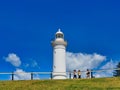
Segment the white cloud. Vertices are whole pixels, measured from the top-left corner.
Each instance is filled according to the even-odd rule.
[[[111,70],[116,67],[116,63],[114,62],[112,61],[114,60],[112,60],[108,62],[99,69],[101,69],[105,71],[97,72],[93,75],[98,78],[101,77],[112,77],[113,75],[114,70]],[[108,69],[109,69],[109,70],[108,71]]]
[[[31,73],[28,73],[26,72],[22,69],[16,69],[16,71],[14,73],[14,80],[30,80],[31,78]],[[40,78],[39,74],[34,74],[33,77],[33,79],[40,79]],[[11,77],[10,76],[10,78],[11,78]]]
[[[78,69],[82,70],[91,69],[98,67],[101,63],[102,62],[105,60],[106,60],[106,56],[101,55],[96,53],[92,54],[78,53],[67,52],[66,55],[66,59],[67,65],[66,63],[67,67],[67,71],[73,71],[74,69]]]
[[[26,63],[24,63],[24,67],[29,68],[27,67],[32,68],[36,68],[40,69],[40,67],[37,62],[36,60],[30,59],[30,61]]]
[[[17,70],[13,73],[17,73],[14,75],[14,80],[27,80],[31,79],[31,74],[29,73],[27,73],[21,69],[15,69]]]
[[[34,60],[33,59],[31,66],[34,67],[39,67],[38,63]]]
[[[40,74],[34,74],[34,78],[32,79],[37,80],[41,79],[40,76]]]
[[[92,75],[96,77],[94,78],[106,77],[112,77],[113,75],[113,70],[105,70],[107,71],[103,70],[105,71],[94,72],[96,73]]]
[[[21,65],[21,61],[19,57],[15,54],[14,53],[10,53],[9,55],[8,53],[8,56],[4,58],[6,61],[10,63],[14,66],[19,67]]]
[[[114,62],[112,61],[114,60],[110,60],[110,62],[107,62],[103,67],[102,65],[101,69],[111,69],[116,67],[116,63]]]

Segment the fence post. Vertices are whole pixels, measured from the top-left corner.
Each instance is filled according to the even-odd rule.
[[[31,71],[31,80],[33,80],[33,73]]]
[[[71,72],[69,72],[69,79],[71,79]]]
[[[91,70],[91,78],[93,78],[93,70]]]
[[[14,73],[12,71],[12,80],[14,80]]]
[[[52,81],[52,71],[50,74],[51,79]]]

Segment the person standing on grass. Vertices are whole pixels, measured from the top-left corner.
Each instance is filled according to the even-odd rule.
[[[82,78],[81,77],[81,72],[82,71],[78,70],[78,79]]]
[[[75,69],[73,72],[73,79],[76,79],[77,77],[77,73]]]
[[[90,71],[91,70],[87,69],[86,76],[88,78],[90,78]]]

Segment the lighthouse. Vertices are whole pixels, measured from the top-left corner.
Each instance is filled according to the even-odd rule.
[[[53,79],[66,79],[67,78],[66,73],[66,49],[67,43],[64,39],[64,35],[62,31],[61,33],[61,31],[59,28],[55,35],[55,39],[52,41],[53,51],[53,74],[52,75]]]

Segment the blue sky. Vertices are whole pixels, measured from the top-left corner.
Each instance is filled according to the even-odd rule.
[[[0,1],[0,65],[0,72],[13,72],[18,70],[21,69],[24,71],[52,71],[52,51],[51,40],[53,40],[55,34],[59,27],[63,31],[65,35],[65,39],[68,41],[67,51],[69,55],[69,52],[73,54],[82,54],[93,55],[94,57],[94,53],[95,53],[101,56],[105,56],[104,61],[100,61],[98,66],[94,67],[95,68],[101,68],[112,60],[113,64],[120,61],[120,5],[120,1],[118,0],[73,0],[33,0],[4,0]],[[14,57],[19,57],[21,64],[17,66],[13,65],[9,60],[9,63],[6,59],[10,53],[11,54],[17,55]]]

